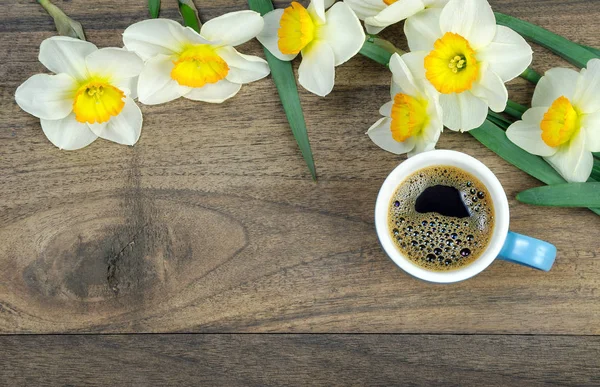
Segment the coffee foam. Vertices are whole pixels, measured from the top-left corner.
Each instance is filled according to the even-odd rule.
[[[389,216],[389,230],[398,249],[415,264],[429,270],[438,271],[456,270],[473,262],[487,249],[494,227],[494,209],[488,189],[474,176],[467,172],[452,166],[433,166],[418,171],[408,177],[400,184],[391,200]],[[460,218],[445,216],[435,212],[419,213],[414,209],[417,199],[426,188],[441,185],[455,187],[460,193],[462,200],[471,216],[465,218]]]

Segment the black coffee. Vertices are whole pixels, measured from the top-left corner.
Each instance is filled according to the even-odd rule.
[[[494,209],[488,190],[476,177],[456,167],[440,165],[426,168],[418,171],[401,183],[392,198],[389,215],[389,230],[400,251],[413,262],[424,268],[435,271],[445,271],[458,269],[474,262],[486,250],[494,230]]]

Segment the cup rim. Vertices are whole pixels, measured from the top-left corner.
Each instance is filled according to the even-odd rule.
[[[377,198],[375,209],[375,225],[379,240],[385,252],[399,267],[412,276],[429,282],[440,283],[452,283],[462,281],[472,277],[482,272],[496,259],[502,248],[508,233],[509,221],[509,208],[506,194],[500,182],[490,169],[481,162],[473,157],[461,152],[449,150],[433,150],[416,155],[399,164],[388,176],[382,185]],[[492,198],[495,223],[488,247],[478,259],[466,266],[453,271],[437,272],[425,269],[412,262],[400,252],[392,238],[388,224],[389,208],[392,197],[400,183],[413,173],[424,168],[438,165],[444,165],[457,167],[470,173],[479,179],[486,187]]]

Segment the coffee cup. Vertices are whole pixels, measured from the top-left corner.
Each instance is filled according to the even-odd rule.
[[[556,256],[556,247],[547,242],[509,231],[510,211],[505,191],[496,176],[480,161],[461,152],[446,150],[434,150],[419,154],[406,160],[391,172],[380,189],[376,203],[375,214],[376,230],[382,247],[387,254],[399,267],[412,276],[429,282],[440,283],[450,283],[462,281],[477,275],[491,265],[494,260],[499,259],[545,271],[550,271]],[[486,249],[470,264],[455,270],[441,271],[433,271],[418,265],[401,251],[396,244],[390,231],[389,221],[391,201],[399,185],[417,171],[433,166],[448,166],[457,168],[466,172],[477,178],[487,189],[494,207],[494,226]]]

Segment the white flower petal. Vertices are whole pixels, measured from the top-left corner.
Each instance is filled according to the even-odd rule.
[[[545,158],[552,167],[556,169],[563,178],[569,182],[583,182],[587,181],[591,173],[593,166],[593,155],[586,149],[584,135],[579,132],[569,143],[559,147],[558,151],[553,155]]]
[[[137,95],[138,81],[139,77],[133,77],[131,78],[127,78],[119,79],[111,81],[112,85],[122,90],[125,95],[130,97],[133,99],[138,99]]]
[[[344,3],[348,4],[352,9],[360,20],[364,20],[368,17],[376,15],[388,6],[381,0],[344,0]]]
[[[489,108],[495,112],[501,112],[505,110],[508,99],[508,92],[501,78],[489,68],[482,69],[480,79],[473,83],[471,91],[474,95],[488,101]]]
[[[253,82],[263,78],[270,74],[270,69],[268,63],[264,60],[256,56],[252,56],[241,54],[235,48],[228,46],[218,48],[217,53],[229,66],[229,71],[226,78],[227,79],[232,82],[242,84]]]
[[[324,96],[328,95],[333,89],[335,77],[335,57],[332,49],[326,42],[315,41],[302,51],[303,58],[298,70],[299,78],[299,83],[307,90],[317,95]]]
[[[393,78],[392,80],[390,90],[390,95],[393,100],[397,94],[402,92],[402,90],[400,86],[393,81]]]
[[[188,93],[184,97],[192,100],[213,103],[221,103],[237,94],[241,88],[241,84],[231,82],[226,79],[224,79],[212,84],[207,84],[200,88],[194,88]]]
[[[174,21],[169,19],[149,19],[134,24],[128,27],[123,34],[123,41],[125,46],[128,50],[133,51],[146,61],[158,55],[172,55],[181,51],[186,44],[208,44],[209,42],[203,38],[197,33],[190,28],[186,28]]]
[[[488,45],[493,39],[496,33],[496,20],[492,10],[487,0],[450,0],[447,5],[443,8],[440,18],[440,27],[442,33],[451,32],[459,34],[467,40],[472,48],[476,51]]]
[[[393,100],[391,101],[390,101],[381,106],[379,113],[383,116],[387,117],[391,117],[391,113],[394,102]]]
[[[64,73],[56,75],[38,74],[34,75],[28,79],[18,87],[15,93],[15,99],[18,105],[25,111],[30,114],[39,118],[50,120],[56,120],[64,118],[71,113],[77,84],[75,80],[69,75]]]
[[[418,13],[415,15],[407,19],[404,26],[404,32],[407,38],[409,47],[412,52],[417,51],[430,51],[434,48],[434,44],[436,40],[442,37],[439,21],[442,10],[438,8],[431,8]]]
[[[311,0],[307,10],[313,19],[317,19],[317,24],[323,24],[326,22],[326,18],[325,9],[327,8],[325,3],[327,2],[327,5],[331,5],[334,1],[326,0]]]
[[[440,94],[440,102],[443,112],[443,124],[450,129],[456,131],[467,131],[481,126],[487,117],[488,107],[487,103],[474,95],[469,91],[462,92],[464,93]]]
[[[339,2],[326,12],[327,24],[323,26],[319,33],[321,38],[327,42],[333,50],[335,59],[335,66],[341,65],[357,54],[360,50],[365,40],[365,34],[359,20],[350,7],[343,2]]]
[[[497,26],[496,34],[492,42],[487,46],[478,51],[477,56],[479,61],[486,62],[495,73],[505,82],[507,82],[519,76],[532,62],[532,50],[530,45],[518,34],[510,28],[503,26]]]
[[[392,120],[389,118],[384,117],[379,120],[373,125],[369,129],[366,134],[368,135],[373,142],[381,148],[389,152],[396,154],[403,154],[411,151],[415,146],[415,141],[413,137],[409,137],[405,142],[399,142],[393,139],[390,127]]]
[[[401,56],[396,53],[391,56],[389,65],[392,75],[393,82],[399,86],[403,93],[414,96],[419,96],[421,93],[420,88],[417,86],[416,81],[411,72],[409,68]]]
[[[101,124],[89,124],[90,130],[99,137],[124,145],[134,145],[140,137],[143,119],[141,110],[131,98],[126,98],[124,107],[120,114],[111,118],[107,123]]]
[[[579,73],[573,70],[564,68],[552,68],[545,73],[536,86],[532,100],[532,107],[550,107],[557,98],[564,96],[572,101],[579,76]]]
[[[200,35],[205,38],[212,41],[217,41],[223,45],[236,46],[245,43],[258,35],[264,27],[264,21],[260,14],[256,12],[248,10],[231,12],[218,17],[214,18],[203,24],[200,31]]]
[[[179,85],[170,75],[172,69],[174,65],[170,56],[163,55],[159,55],[146,62],[145,66],[139,77],[137,92],[139,101],[147,105],[154,105],[169,102],[182,96],[189,92],[191,88]]]
[[[573,104],[579,108],[584,113],[594,113],[600,111],[600,96],[598,93],[600,89],[600,59],[592,59],[587,64],[587,68],[581,70],[581,71],[573,99]]]
[[[45,40],[40,44],[39,60],[45,67],[56,74],[65,73],[78,80],[86,79],[88,75],[85,59],[88,55],[97,50],[97,47],[91,43],[77,39],[61,36],[55,36]]]
[[[87,124],[78,122],[75,118],[75,114],[71,112],[71,114],[59,120],[49,120],[41,119],[40,121],[42,129],[49,141],[60,149],[69,150],[75,150],[80,149],[92,143],[97,137],[89,128]]]
[[[429,142],[424,139],[425,138],[419,137],[415,139],[415,143],[414,147],[411,151],[406,154],[409,158],[421,153],[433,150],[435,149],[436,142]]]
[[[415,82],[421,81],[426,79],[425,72],[424,62],[426,57],[428,53],[424,51],[414,51],[402,55],[401,58],[406,65],[410,71]]]
[[[529,153],[540,156],[548,157],[553,155],[557,152],[557,148],[548,146],[543,140],[541,136],[542,132],[540,125],[546,110],[545,108],[538,108],[540,107],[528,109],[523,115],[523,119],[510,125],[506,132],[507,137],[512,142]]]
[[[97,75],[109,77],[112,81],[136,77],[141,73],[144,67],[144,63],[136,54],[125,49],[112,47],[97,50],[86,57],[87,68],[91,75]]]
[[[450,1],[448,0],[424,0],[424,2],[427,8],[442,8]]]
[[[600,111],[592,114],[583,115],[581,119],[581,125],[586,135],[585,139],[586,145],[587,150],[593,152],[600,152]]]
[[[365,24],[368,31],[370,26],[384,28],[393,24],[397,23],[410,17],[425,9],[425,5],[422,0],[399,0],[384,9],[378,14],[365,19]]]
[[[277,9],[268,13],[263,16],[264,22],[264,28],[257,36],[257,40],[272,54],[279,59],[285,61],[290,61],[298,55],[282,54],[278,46],[278,31],[280,27],[280,21],[285,9]]]
[[[441,115],[442,113],[441,109],[434,112],[428,111],[429,117],[429,121],[425,128],[424,127],[419,137],[421,140],[427,143],[431,143],[435,146],[443,130],[443,125],[441,119],[442,119]]]

